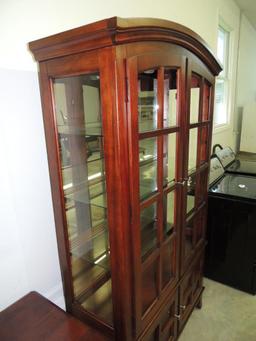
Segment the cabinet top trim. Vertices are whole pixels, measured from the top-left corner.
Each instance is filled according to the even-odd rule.
[[[99,48],[127,43],[143,41],[158,41],[167,42],[179,45],[189,50],[199,57],[208,67],[215,76],[221,71],[221,66],[203,39],[197,34],[183,25],[166,20],[151,18],[125,18],[113,17],[108,19],[103,20],[40,39],[29,43],[29,49],[33,52],[34,56],[37,61],[43,61],[72,54],[93,50]]]

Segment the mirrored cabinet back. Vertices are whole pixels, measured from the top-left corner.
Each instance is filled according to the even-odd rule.
[[[39,64],[42,104],[58,245],[61,270],[67,311],[85,322],[90,324],[113,340],[177,340],[195,306],[200,307],[203,294],[202,271],[205,242],[205,229],[207,206],[207,192],[212,123],[215,76],[221,71],[220,66],[202,39],[192,31],[178,24],[164,20],[143,18],[125,19],[114,17],[32,42],[29,46]]]

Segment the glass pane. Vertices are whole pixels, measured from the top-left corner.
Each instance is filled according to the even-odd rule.
[[[218,32],[217,49],[217,56],[221,63],[224,64],[225,58],[225,30],[220,27],[219,26]]]
[[[178,94],[177,91],[178,87],[177,86],[178,82],[177,75],[178,77],[177,70],[166,69],[164,73],[164,122],[163,126],[168,127],[177,125],[177,109],[178,111],[177,98]]]
[[[156,191],[157,191],[157,138],[155,137],[153,138],[144,139],[139,142],[139,150],[140,172],[140,195],[141,199],[144,199]]]
[[[174,263],[175,259],[174,254],[173,240],[163,247],[162,258],[162,287],[164,288],[170,281],[174,276]]]
[[[157,129],[157,111],[158,107],[157,98],[157,70],[148,70],[138,74],[138,112],[139,132],[142,132]]]
[[[103,143],[101,116],[100,83],[99,73],[90,74],[54,80],[54,96],[62,171],[63,187],[66,210],[66,216],[70,250],[74,293],[76,301],[80,303],[83,308],[94,313],[107,322],[112,324],[111,272],[110,274],[108,227],[107,222],[107,209],[105,175]]]
[[[167,135],[164,136],[163,157],[163,172],[164,176],[163,178],[164,182],[164,186],[171,182],[175,181],[176,175],[176,141],[177,135],[178,134],[175,133]]]
[[[141,255],[143,259],[152,249],[156,248],[157,244],[157,204],[155,203],[141,211],[141,215],[140,219],[141,225]]]
[[[147,268],[143,270],[142,277],[142,286],[141,290],[142,296],[142,309],[143,315],[157,297],[157,281],[158,259],[154,261],[153,262],[153,263],[147,266]]]
[[[209,85],[205,83],[203,89],[203,109],[202,120],[205,121],[209,120],[210,118],[210,95],[211,89]]]
[[[208,174],[208,170],[204,170],[206,171],[202,171],[199,176],[200,182],[199,180],[200,186],[198,186],[197,191],[196,197],[197,197],[198,206],[204,201],[206,200],[207,196],[207,190]]]
[[[195,201],[196,183],[196,176],[190,176],[188,180],[187,195],[187,211],[186,209],[187,214],[194,209],[195,205]]]
[[[199,112],[200,94],[200,80],[198,77],[192,76],[191,84],[190,97],[190,123],[195,123],[199,121]]]
[[[164,223],[164,238],[170,236],[173,231],[174,226],[174,222],[175,202],[175,191],[170,191],[164,198],[164,205],[163,203],[164,217],[163,221]]]
[[[228,122],[227,111],[227,105],[226,101],[227,95],[227,87],[224,80],[220,79],[217,79],[216,82],[215,102],[215,107],[214,116],[215,114],[214,120],[216,125],[220,125],[225,124]]]
[[[193,218],[186,222],[185,233],[185,259],[190,254],[193,248],[193,242],[194,226],[194,222]]]
[[[209,147],[209,130],[208,126],[205,126],[200,129],[201,130],[200,143],[200,163],[201,165],[206,162],[208,161]]]
[[[225,77],[227,76],[228,70],[228,66],[229,46],[229,32],[222,27],[219,26],[218,31],[217,53],[218,58],[221,62],[223,67],[223,71],[220,74],[220,76]]]
[[[197,161],[197,151],[198,133],[198,128],[194,128],[189,130],[189,158],[188,169],[188,173],[190,174],[196,169]]]
[[[144,336],[146,337],[142,339],[145,341],[159,341],[159,337],[158,336],[159,332],[158,331],[158,326],[154,331],[153,333],[148,336]]]
[[[196,242],[200,242],[202,239],[204,235],[205,226],[206,224],[206,208],[204,208],[200,210],[201,211],[197,214],[196,223]]]

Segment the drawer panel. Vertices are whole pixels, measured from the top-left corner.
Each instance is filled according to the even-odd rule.
[[[203,252],[200,253],[196,258],[195,262],[194,262],[189,270],[185,275],[180,285],[179,294],[179,313],[180,317],[179,328],[179,332],[182,330],[195,305],[198,301],[203,289],[203,276],[202,278],[203,270]]]
[[[178,313],[178,289],[161,310],[160,314],[154,319],[154,321],[148,329],[138,340],[145,341],[173,341],[177,339],[178,325],[178,321],[177,317]]]

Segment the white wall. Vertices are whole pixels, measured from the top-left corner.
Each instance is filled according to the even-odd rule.
[[[254,128],[254,145],[256,144],[256,131],[254,127],[256,127],[256,114],[254,110],[256,101],[256,70],[255,66],[256,56],[256,30],[243,14],[241,18],[239,49],[237,76],[237,92],[235,116],[235,120],[234,125],[237,132],[241,132],[242,118],[244,110],[246,111],[246,118],[243,119],[242,135],[246,140],[246,136],[251,136]],[[244,140],[242,146],[240,146],[240,134],[237,137],[236,145],[237,149],[244,150],[246,144]],[[252,151],[254,146],[249,147],[248,145],[246,148],[247,151]]]
[[[224,146],[230,146],[231,148],[235,148],[235,140],[236,136],[234,130],[234,117],[236,89],[237,66],[238,52],[238,47],[240,24],[240,11],[236,4],[231,0],[222,0],[219,5],[218,12],[219,20],[225,25],[227,29],[230,33],[230,52],[229,65],[230,69],[229,74],[229,100],[228,105],[229,123],[223,128],[215,128],[213,131],[213,138],[212,145],[218,143]]]
[[[204,38],[212,49],[216,50],[218,14],[231,19],[236,26],[239,12],[232,0],[160,0],[153,4],[145,0],[137,1],[111,0],[107,3],[97,0],[91,2],[83,0],[68,1],[64,0],[46,0],[42,1],[28,0],[1,0],[0,5],[0,80],[0,103],[1,125],[0,143],[1,153],[1,181],[2,179],[0,226],[0,271],[1,277],[0,308],[7,306],[30,290],[37,290],[63,307],[63,297],[62,292],[50,191],[48,170],[37,77],[37,66],[27,48],[27,42],[100,19],[116,15],[126,17],[132,16],[157,17],[176,21],[187,26],[195,31]],[[219,132],[215,140],[227,138],[232,142],[232,126],[228,131]]]
[[[238,69],[237,74],[237,85],[238,89],[237,94],[237,106],[241,107],[249,102],[256,101],[256,69],[255,65],[256,61],[256,30],[250,23],[246,17],[243,14],[241,17],[241,25],[239,47]]]

